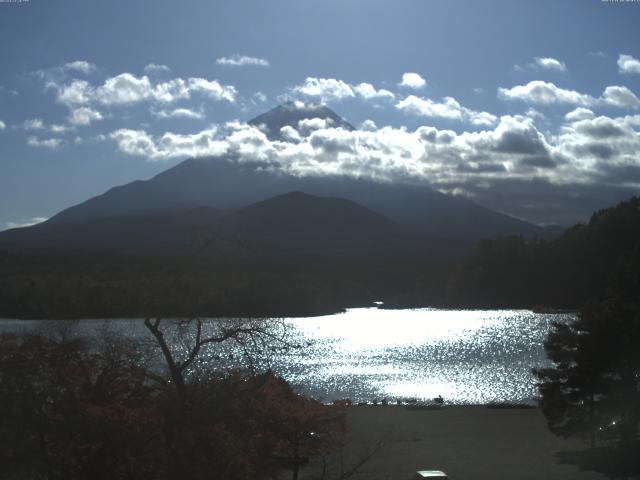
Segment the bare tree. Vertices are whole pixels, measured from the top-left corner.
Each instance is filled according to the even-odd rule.
[[[170,381],[175,387],[179,400],[184,403],[187,399],[186,382],[186,375],[204,349],[209,346],[219,346],[226,343],[232,343],[242,351],[249,367],[253,371],[254,359],[252,354],[263,352],[268,352],[275,348],[289,348],[297,346],[286,340],[286,328],[283,322],[275,319],[216,319],[206,323],[210,330],[205,333],[205,326],[201,318],[193,318],[181,321],[177,324],[192,330],[191,339],[186,339],[184,352],[180,354],[172,345],[172,339],[167,336],[164,325],[170,321],[159,317],[153,318],[147,317],[144,322],[145,326],[154,337],[161,351],[168,370]]]

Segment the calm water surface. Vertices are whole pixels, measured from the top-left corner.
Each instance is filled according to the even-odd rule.
[[[564,314],[541,314],[523,310],[439,310],[435,309],[387,310],[361,307],[338,314],[308,318],[284,319],[290,330],[289,335],[307,346],[303,348],[273,353],[268,364],[302,391],[324,401],[345,398],[360,401],[408,399],[428,399],[441,395],[450,403],[487,403],[493,401],[529,402],[536,396],[535,381],[531,373],[532,368],[546,365],[542,342],[554,321],[569,321],[573,316]],[[86,320],[75,323],[77,334],[90,334],[107,329],[126,336],[143,337],[147,335],[141,320]],[[0,330],[26,331],[41,327],[43,322],[0,320]],[[212,363],[216,361],[213,352],[209,358]]]

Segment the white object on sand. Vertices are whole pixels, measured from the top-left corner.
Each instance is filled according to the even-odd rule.
[[[427,478],[432,479],[430,478],[439,479],[448,479],[448,476],[444,472],[437,470],[425,470],[421,471],[417,471],[412,480],[421,480]]]

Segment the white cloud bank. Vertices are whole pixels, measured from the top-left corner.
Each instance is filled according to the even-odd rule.
[[[154,117],[161,119],[180,118],[193,119],[202,120],[205,116],[202,111],[196,111],[191,109],[185,108],[178,108],[171,110],[152,110],[151,112]]]
[[[217,138],[217,127],[211,127],[195,134],[184,134],[166,133],[157,139],[142,130],[120,129],[111,133],[110,138],[116,141],[121,151],[131,155],[144,156],[151,160],[161,160],[179,157],[194,157],[206,155],[222,155],[227,152],[226,143]]]
[[[236,101],[237,91],[233,86],[222,84],[215,80],[209,80],[202,78],[177,78],[166,81],[154,83],[145,75],[138,77],[130,73],[123,73],[116,76],[107,78],[102,85],[95,86],[84,80],[75,79],[69,83],[61,84],[50,81],[46,86],[56,91],[58,103],[65,105],[71,108],[80,105],[98,104],[108,106],[132,104],[146,101],[162,103],[170,103],[191,98],[192,94],[199,94],[216,101],[224,101],[232,103]]]
[[[619,117],[593,116],[587,108],[573,112],[555,135],[544,134],[537,129],[533,119],[522,116],[502,116],[494,128],[462,133],[423,125],[414,131],[389,127],[377,128],[373,122],[367,122],[366,129],[351,131],[333,127],[321,119],[307,119],[296,127],[288,126],[283,129],[283,139],[271,141],[257,128],[237,122],[210,127],[194,134],[166,133],[156,137],[142,130],[120,129],[109,135],[126,154],[143,156],[155,161],[181,157],[222,156],[241,162],[262,162],[267,169],[278,169],[296,175],[346,175],[388,181],[426,183],[444,191],[464,192],[471,195],[498,182],[524,182],[543,181],[553,185],[597,185],[607,184],[640,187],[640,115]]]
[[[472,110],[462,106],[453,97],[445,97],[440,103],[432,100],[410,95],[396,104],[396,108],[406,113],[427,117],[441,118],[460,121],[465,121],[478,126],[489,126],[495,124],[498,119],[495,115],[489,113]]]
[[[498,97],[504,100],[520,100],[529,103],[549,105],[554,104],[566,104],[583,106],[602,105],[611,106],[621,108],[637,109],[640,108],[640,100],[631,90],[624,86],[607,86],[600,98],[596,98],[587,94],[580,93],[574,90],[561,88],[552,83],[539,80],[534,80],[525,85],[520,85],[509,88],[498,88]]]
[[[563,103],[581,105],[589,105],[595,102],[593,97],[571,90],[561,88],[552,83],[539,80],[534,80],[525,85],[520,85],[509,88],[498,88],[498,96],[503,99],[510,100],[520,100],[531,103],[546,104]]]

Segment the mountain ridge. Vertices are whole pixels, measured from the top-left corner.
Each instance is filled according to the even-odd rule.
[[[186,215],[197,208],[213,208],[222,215],[291,192],[303,192],[308,195],[341,199],[353,202],[423,237],[458,240],[469,245],[482,238],[509,235],[545,237],[557,232],[492,210],[463,197],[444,194],[425,185],[401,183],[386,183],[364,178],[356,178],[343,175],[305,176],[299,177],[277,169],[265,169],[263,164],[255,162],[242,162],[235,158],[228,156],[190,158],[162,172],[148,180],[139,180],[115,187],[86,201],[63,210],[42,224],[25,230],[36,236],[49,226],[136,216],[164,217],[175,220],[172,216]],[[274,108],[248,122],[266,129],[268,135],[276,135],[285,126],[298,126],[302,120],[329,119],[335,127],[350,129],[354,128],[329,108],[321,105],[299,107],[294,102]],[[0,231],[0,245],[9,236],[17,236]]]

